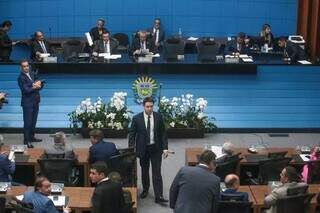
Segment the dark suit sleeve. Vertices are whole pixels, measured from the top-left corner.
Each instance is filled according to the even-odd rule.
[[[100,213],[103,205],[102,198],[102,192],[97,188],[96,188],[93,194],[91,199],[92,205],[92,211],[90,212],[95,213]]]
[[[94,161],[93,151],[93,147],[91,146],[89,149],[89,162],[91,165]]]
[[[130,129],[129,130],[129,136],[128,147],[135,147],[136,145],[136,140],[137,128],[136,117],[133,117]]]
[[[160,114],[159,119],[160,124],[159,122],[160,127],[162,143],[162,147],[164,150],[168,150],[168,140],[167,136],[166,129],[162,116]]]
[[[221,197],[220,192],[221,192],[220,187],[220,178],[219,178],[215,186],[214,193],[214,198],[213,207],[212,205],[211,213],[216,213],[218,209],[219,202]]]
[[[112,154],[113,152],[112,156],[120,154],[119,153],[119,151],[116,147],[114,143],[113,145],[113,150]]]
[[[22,90],[23,94],[27,95],[34,92],[36,90],[32,88],[32,83],[31,85],[27,83],[25,77],[24,80],[21,76],[20,78],[19,76],[18,81],[19,86]]]
[[[171,185],[169,194],[170,208],[173,209],[175,208],[175,206],[179,192],[179,183],[181,175],[182,169],[180,169],[180,170],[175,177]]]

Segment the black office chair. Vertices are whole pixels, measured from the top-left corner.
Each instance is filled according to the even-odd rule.
[[[74,168],[75,164],[75,159],[61,159],[58,158],[54,159],[39,159],[38,162],[40,166],[40,174],[48,178],[51,182],[64,183],[65,186],[75,186],[78,184],[79,180],[79,175],[75,172]]]
[[[277,213],[305,213],[309,212],[310,203],[315,194],[306,194],[304,195],[299,195],[289,196],[279,199],[276,200],[276,205]]]
[[[281,159],[286,157],[284,156],[286,156],[288,152],[286,151],[282,151],[284,152],[269,152],[268,154],[268,158],[271,159]]]
[[[74,39],[70,40],[63,42],[61,46],[62,46],[63,52],[62,51],[63,59],[66,61],[76,61],[78,58],[79,53],[81,53],[83,52],[84,46],[82,42],[78,40]]]
[[[14,209],[16,213],[35,213],[35,212],[31,206],[31,204],[24,204],[23,202],[19,201],[17,201],[17,203],[10,202],[9,205]]]
[[[136,186],[136,153],[134,152],[127,152],[129,153],[119,154],[121,155],[112,156],[110,159],[106,161],[108,168],[109,172],[118,172],[122,178],[122,182],[124,187],[129,187]]]
[[[163,55],[165,59],[170,60],[177,60],[178,55],[184,55],[185,43],[186,42],[181,39],[177,38],[174,37],[174,38],[167,39],[164,43],[163,51]]]
[[[127,53],[129,49],[129,38],[127,34],[123,33],[117,33],[113,35],[113,38],[117,40],[119,44],[117,48],[118,51],[120,52]]]
[[[307,162],[308,170],[308,175],[307,182],[308,184],[315,183],[320,183],[320,160],[314,160],[316,161],[311,161]]]
[[[287,190],[287,196],[302,195],[306,194],[308,190],[309,185],[302,185],[304,186],[300,186],[289,188]]]
[[[244,201],[244,196],[246,195],[242,194],[236,194],[232,193],[234,194],[221,193],[220,198],[221,201]]]
[[[249,213],[252,205],[252,202],[240,201],[219,201],[218,211],[216,212],[221,213]]]
[[[0,197],[0,213],[5,213],[6,202],[6,198],[4,197]]]
[[[280,176],[281,171],[288,165],[291,160],[291,158],[284,158],[280,159],[271,159],[259,162],[259,184],[268,184],[269,181],[278,181]]]
[[[218,44],[214,41],[209,38],[205,38],[201,39],[196,43],[198,55],[198,60],[201,61],[214,61],[216,60],[216,56],[219,52],[220,48]]]
[[[215,173],[219,178],[220,176],[220,181],[223,182],[226,176],[230,174],[234,174],[237,173],[237,169],[242,158],[239,157],[240,153],[231,157],[225,161],[221,163],[218,163],[216,168]]]

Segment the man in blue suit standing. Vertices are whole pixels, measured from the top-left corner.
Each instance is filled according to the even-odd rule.
[[[89,133],[92,146],[90,147],[89,152],[89,163],[93,164],[94,163],[98,161],[105,161],[109,160],[109,158],[115,155],[118,155],[119,153],[114,143],[108,142],[103,141],[104,135],[102,131],[98,129],[94,129],[96,130],[93,130]]]
[[[42,82],[38,80],[36,76],[31,74],[29,71],[29,64],[27,60],[22,60],[20,63],[21,72],[18,78],[18,84],[20,88],[22,97],[21,101],[21,105],[23,109],[24,131],[24,142],[29,148],[33,148],[32,142],[40,142],[43,140],[35,138],[35,130],[37,119],[39,109],[40,97],[39,91],[42,87]]]

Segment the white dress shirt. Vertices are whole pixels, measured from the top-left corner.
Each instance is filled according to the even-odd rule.
[[[139,48],[143,49],[146,49],[146,41],[142,41],[144,42],[140,42],[140,46],[142,46]]]
[[[154,121],[153,112],[150,116],[150,144],[154,144],[155,143],[154,138]],[[148,116],[144,111],[144,116],[145,126],[147,130],[148,119]]]
[[[28,73],[24,73],[32,82],[33,80],[31,77],[29,72]]]
[[[110,53],[110,41],[107,42],[107,44],[104,40],[104,49],[105,53]]]
[[[154,28],[153,31],[154,35],[156,36],[155,39],[155,44],[158,44],[159,40],[159,29]]]
[[[43,41],[39,41],[41,47],[43,51],[43,53],[47,53],[47,50]]]

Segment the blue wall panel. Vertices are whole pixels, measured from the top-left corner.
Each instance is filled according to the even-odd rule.
[[[320,128],[320,66],[259,66],[257,75],[153,75],[157,82],[163,84],[162,95],[171,97],[192,92],[197,97],[205,97],[208,101],[208,106],[207,112],[210,117],[215,117],[217,125],[224,128]],[[80,74],[76,75],[68,74],[54,74],[50,75],[44,75],[40,77],[46,79],[47,85],[41,92],[42,97],[38,125],[40,127],[68,127],[68,120],[67,116],[83,98],[88,97],[95,99],[98,95],[108,100],[115,91],[124,91],[128,93],[127,101],[129,108],[135,112],[139,112],[142,108],[134,102],[131,84],[137,76],[133,74],[123,75],[100,75]],[[20,104],[20,92],[16,80],[19,73],[19,67],[15,65],[7,66],[3,64],[0,68],[0,88],[9,93],[10,104],[4,107],[0,112],[0,127],[22,127],[22,116]]]
[[[276,36],[292,34],[296,32],[296,17],[297,5],[296,0],[148,0],[40,0],[0,0],[0,21],[11,19],[14,25],[11,34],[13,38],[20,38],[29,37],[34,31],[42,29],[48,36],[51,28],[51,36],[81,36],[93,26],[97,18],[102,17],[107,20],[107,27],[113,32],[124,32],[130,34],[139,29],[143,29],[149,27],[156,16],[161,18],[164,26],[168,34],[176,34],[180,27],[186,36],[191,35],[199,36],[202,35],[211,35],[218,36],[233,35],[240,31],[244,31],[254,35],[258,33],[263,23],[270,23]]]

